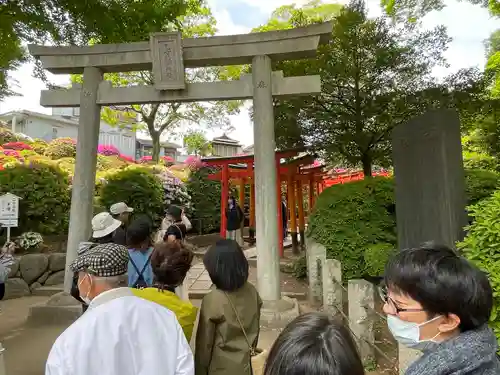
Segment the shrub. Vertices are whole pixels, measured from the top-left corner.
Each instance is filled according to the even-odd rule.
[[[139,161],[139,163],[143,164],[152,163],[153,161],[152,156],[145,155],[147,156],[142,156]]]
[[[367,274],[371,276],[378,276],[383,275],[386,264],[391,256],[397,251],[395,244],[382,242],[380,243],[372,244],[368,246],[364,252],[364,260],[367,267]]]
[[[120,153],[118,149],[115,146],[111,145],[98,145],[98,154],[109,156],[115,155],[116,156],[120,155]]]
[[[193,156],[188,156],[185,161],[185,163],[191,170],[195,170],[204,167],[205,165],[201,160],[199,157]]]
[[[220,226],[220,214],[221,184],[217,181],[209,180],[207,176],[212,172],[216,172],[215,168],[204,167],[193,171],[190,175],[186,185],[188,194],[191,196],[191,202],[192,210],[190,218],[194,229],[200,233],[210,233],[219,230]]]
[[[120,153],[119,158],[122,160],[129,163],[135,163],[135,161],[132,157],[122,154],[121,155]]]
[[[466,189],[467,204],[472,205],[477,203],[483,199],[491,196],[495,190],[499,188],[500,182],[500,175],[496,172],[487,170],[475,169],[466,169],[465,173],[466,179],[465,189]]]
[[[28,232],[37,232],[43,234],[61,234],[67,231],[70,205],[70,193],[68,177],[59,167],[42,163],[32,163],[28,165],[17,165],[11,168],[6,168],[0,172],[0,193],[11,193],[21,197],[19,212],[19,227],[13,231],[17,233]]]
[[[54,160],[69,157],[76,157],[76,141],[70,138],[58,138],[49,143],[46,149],[44,154]]]
[[[48,146],[48,143],[43,140],[39,139],[35,139],[31,144],[32,149],[38,154],[43,155],[45,152]]]
[[[32,147],[29,145],[23,142],[10,142],[2,145],[4,149],[8,149],[20,151],[27,150],[32,150]]]
[[[467,152],[467,151],[463,153],[464,163],[464,167],[467,169],[479,169],[495,171],[498,170],[498,164],[496,159],[488,154],[476,152]]]
[[[8,129],[1,127],[0,128],[0,144],[4,144],[6,143],[19,141],[19,137],[11,131]]]
[[[38,249],[38,248],[42,243],[43,245],[43,239],[40,233],[32,232],[24,232],[18,237],[17,242],[18,243],[20,248],[25,251],[34,250]]]
[[[474,218],[474,222],[468,228],[468,232],[464,242],[457,244],[466,257],[488,274],[493,289],[494,301],[494,308],[490,318],[490,324],[494,330],[500,344],[500,248],[498,245],[500,242],[500,191],[496,191],[491,197],[480,202],[479,204],[469,207],[469,214]]]
[[[368,275],[368,267],[365,260],[365,249],[374,244],[381,243],[388,243],[395,247],[396,243],[396,235],[395,216],[389,210],[394,204],[393,182],[391,178],[377,177],[345,184],[335,185],[325,190],[318,198],[308,224],[308,235],[327,248],[327,257],[337,259],[342,263],[343,275],[346,279],[361,278]]]
[[[130,167],[113,173],[108,173],[105,178],[107,183],[102,184],[100,191],[100,204],[108,208],[113,204],[119,202],[124,202],[129,206],[134,208],[134,214],[146,214],[152,218],[155,223],[159,223],[164,213],[163,188],[161,180],[145,168],[130,168]]]

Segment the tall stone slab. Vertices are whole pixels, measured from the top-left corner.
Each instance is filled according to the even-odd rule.
[[[465,183],[460,134],[460,124],[458,114],[450,110],[434,110],[395,128],[392,135],[393,157],[395,171],[398,244],[399,249],[415,247],[427,241],[432,241],[453,247],[457,241],[463,238],[463,228],[466,224],[465,201]],[[404,374],[408,365],[418,358],[420,352],[401,346],[399,346],[399,374]]]
[[[451,110],[434,110],[395,128],[392,135],[393,155],[396,189],[396,207],[398,238],[398,247],[401,249],[418,246],[428,240],[453,247],[456,242],[464,237],[463,227],[466,223],[465,202],[465,181],[460,134],[460,124],[458,114]]]

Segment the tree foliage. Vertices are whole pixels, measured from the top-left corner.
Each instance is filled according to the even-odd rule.
[[[396,19],[401,19],[413,22],[432,11],[439,11],[446,7],[446,3],[445,0],[381,0],[381,4],[386,13]],[[500,16],[500,2],[497,0],[467,0],[469,2],[489,9],[490,13],[495,16]]]
[[[184,145],[187,150],[187,154],[193,154],[196,156],[206,156],[212,151],[212,147],[211,142],[209,142],[202,131],[190,131],[184,138]]]
[[[322,94],[316,97],[306,97],[275,101],[276,132],[278,145],[284,147],[307,145],[322,153],[324,158],[334,163],[339,161],[356,166],[361,164],[366,175],[371,175],[371,168],[374,163],[385,166],[390,163],[390,135],[394,127],[430,109],[447,107],[472,110],[479,100],[484,84],[478,71],[470,70],[460,71],[438,84],[431,74],[434,67],[446,65],[443,54],[450,40],[443,26],[424,32],[418,28],[391,23],[385,16],[369,20],[363,1],[354,1],[337,15],[311,17],[301,9],[289,8],[287,23],[292,26],[299,26],[333,18],[333,30],[331,42],[320,48],[318,58],[306,61],[276,63],[275,69],[284,71],[285,76],[320,74],[322,81]],[[283,20],[271,20],[268,27],[283,26]]]
[[[92,40],[97,43],[133,42],[147,39],[150,32],[169,31],[179,27],[179,23],[185,13],[196,11],[200,6],[200,0],[60,0],[33,1],[29,0],[5,0],[0,3],[0,44],[2,48],[0,55],[0,100],[5,96],[13,94],[8,85],[8,71],[17,68],[26,58],[26,52],[23,47],[23,43],[34,43],[41,44],[50,43],[58,45],[70,44],[79,45],[85,45]]]
[[[160,150],[160,140],[167,132],[170,137],[181,132],[191,124],[202,125],[230,130],[230,122],[227,115],[238,113],[242,101],[228,101],[224,102],[200,102],[188,103],[172,102],[174,103],[137,105],[103,108],[102,117],[107,123],[118,126],[138,120],[151,138],[153,143],[152,160],[158,163]],[[201,37],[214,35],[216,31],[216,21],[208,7],[204,6],[188,9],[186,14],[177,19],[177,24],[184,37]],[[187,83],[200,82],[210,82],[233,78],[233,74],[229,69],[216,67],[186,69],[186,79]],[[111,82],[114,87],[124,86],[153,85],[153,79],[152,72],[133,72],[106,74],[105,79]],[[81,76],[74,76],[73,81],[77,82],[81,81]]]

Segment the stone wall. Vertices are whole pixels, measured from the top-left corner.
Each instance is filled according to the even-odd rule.
[[[43,286],[49,286],[62,285],[64,282],[64,274],[66,253],[53,253],[51,254],[28,254],[16,258],[16,262],[12,265],[10,274],[5,286],[5,295],[4,299],[9,299],[22,297],[31,295],[33,291]]]

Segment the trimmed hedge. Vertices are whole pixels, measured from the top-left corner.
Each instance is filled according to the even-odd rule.
[[[54,165],[33,162],[29,165],[17,165],[0,171],[0,194],[9,192],[21,197],[19,212],[19,227],[13,230],[14,234],[31,231],[47,235],[66,233],[68,227],[70,204],[70,188],[67,174]]]
[[[149,169],[136,167],[132,168],[129,167],[106,175],[106,182],[100,187],[100,204],[105,207],[109,208],[112,204],[119,202],[124,202],[129,206],[134,208],[134,214],[146,214],[157,224],[159,224],[164,214],[164,196],[161,180],[148,170]]]
[[[397,237],[395,212],[394,182],[392,178],[377,177],[334,186],[327,189],[319,196],[309,221],[308,231],[307,235],[327,247],[327,257],[339,260],[343,267],[343,274],[346,279],[382,275],[384,265],[397,245]],[[495,172],[482,170],[466,170],[466,195],[468,204],[475,204],[488,197],[499,187],[500,175]]]
[[[474,219],[473,223],[468,227],[467,235],[464,241],[457,246],[462,249],[465,256],[488,274],[493,289],[494,303],[494,307],[490,319],[490,325],[494,330],[500,345],[500,248],[498,245],[500,242],[500,191],[497,191],[489,198],[482,201],[476,205],[469,207],[469,213]]]
[[[309,220],[307,235],[325,246],[327,250],[327,257],[337,259],[342,263],[343,275],[345,279],[361,278],[368,275],[368,267],[365,260],[365,251],[369,246],[379,243],[387,243],[396,248],[396,227],[395,216],[391,209],[394,204],[393,179],[377,177],[345,184],[335,185],[327,189],[318,197],[312,214]]]
[[[191,198],[191,202],[192,210],[190,218],[193,228],[196,232],[204,234],[213,232],[219,230],[220,226],[221,188],[221,182],[211,180],[207,179],[209,174],[217,171],[215,168],[203,167],[198,169],[194,169],[191,173],[187,185],[187,191]]]

